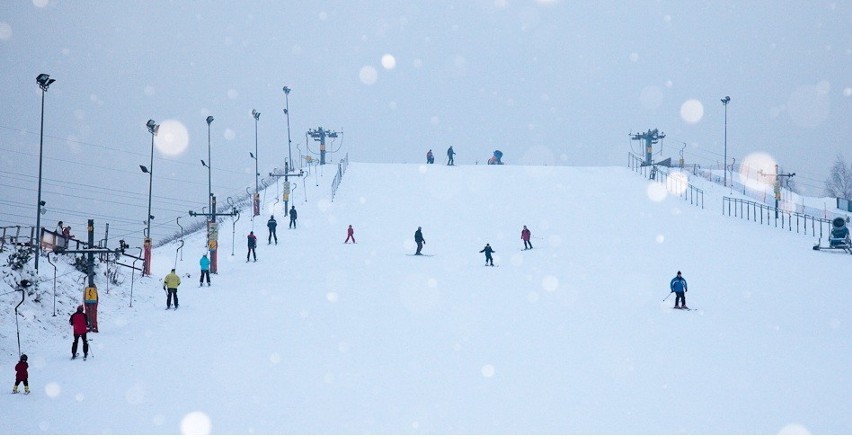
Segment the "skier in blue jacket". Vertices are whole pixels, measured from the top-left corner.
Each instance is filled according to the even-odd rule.
[[[199,262],[200,266],[201,275],[199,281],[199,286],[202,286],[206,276],[207,285],[210,286],[210,276],[209,272],[210,266],[210,261],[206,253],[201,257]]]
[[[686,306],[685,299],[685,294],[688,290],[687,285],[687,281],[682,276],[681,272],[678,270],[676,277],[671,280],[670,285],[671,292],[675,293],[676,295],[675,305],[674,308],[679,309],[690,309]]]

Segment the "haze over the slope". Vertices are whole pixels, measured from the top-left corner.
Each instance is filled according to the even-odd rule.
[[[0,225],[35,225],[40,149],[41,95],[34,78],[44,72],[57,80],[45,95],[43,162],[44,222],[50,227],[62,220],[81,231],[91,215],[110,223],[113,234],[141,246],[150,182],[138,165],[149,166],[151,137],[144,125],[149,118],[161,124],[153,166],[153,235],[155,243],[179,230],[174,218],[207,205],[208,171],[199,160],[212,162],[212,189],[221,199],[254,187],[255,122],[252,108],[263,114],[256,126],[261,178],[290,158],[318,154],[319,144],[305,134],[320,127],[344,133],[327,149],[349,151],[361,162],[422,163],[429,147],[441,158],[449,145],[455,145],[458,164],[484,163],[497,148],[511,165],[623,166],[626,150],[643,151],[628,135],[656,128],[668,135],[654,150],[654,159],[679,158],[707,169],[735,159],[738,166],[756,151],[771,155],[807,195],[819,195],[837,153],[852,161],[848,140],[852,137],[852,1],[822,0],[798,2],[750,1],[646,0],[635,1],[499,0],[456,1],[340,0],[303,2],[163,0],[88,1],[22,0],[0,2],[0,98]],[[727,107],[719,99],[731,96]]]

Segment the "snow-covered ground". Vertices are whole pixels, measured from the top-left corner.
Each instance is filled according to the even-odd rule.
[[[236,223],[235,255],[231,256],[232,224],[226,219],[220,230],[219,270],[210,289],[197,287],[198,261],[205,249],[202,234],[188,237],[176,270],[184,275],[178,311],[167,311],[160,280],[175,262],[177,243],[154,250],[154,277],[135,281],[131,309],[129,271],[122,286],[100,286],[99,334],[93,334],[92,359],[70,361],[71,330],[66,321],[82,292],[78,272],[60,262],[57,317],[52,317],[52,266],[41,263],[42,302],[21,305],[21,344],[30,359],[30,395],[0,396],[0,434],[174,434],[178,433],[403,434],[697,434],[852,433],[850,291],[848,254],[812,251],[813,238],[720,215],[724,188],[698,180],[706,195],[703,210],[672,196],[662,196],[658,187],[626,168],[405,165],[351,163],[333,203],[330,199],[331,166],[321,178],[292,194],[299,212],[298,229],[288,229],[281,204],[267,206],[253,228],[260,238],[257,263],[245,263],[245,237],[252,225],[246,214]],[[11,389],[17,353],[13,308],[21,298],[14,293],[1,295],[0,351],[7,384]],[[674,310],[667,283],[680,269],[689,283],[689,312]],[[265,221],[273,211],[279,221],[279,245],[267,246]],[[422,226],[427,257],[414,257],[413,233]],[[519,232],[525,224],[532,230],[534,250],[524,252]],[[481,250],[487,242],[494,248],[497,267],[485,267]],[[349,223],[354,227],[357,244],[343,244]]]

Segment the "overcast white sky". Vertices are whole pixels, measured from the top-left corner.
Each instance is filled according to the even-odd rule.
[[[48,228],[64,218],[81,231],[87,217],[110,223],[115,235],[140,237],[147,206],[148,178],[138,167],[149,162],[151,138],[144,124],[150,118],[162,124],[154,166],[152,214],[156,215],[154,237],[174,226],[174,218],[206,205],[207,171],[198,160],[207,158],[207,115],[215,116],[211,129],[213,191],[223,199],[253,187],[254,109],[261,112],[258,130],[261,175],[282,164],[287,154],[284,85],[290,86],[292,156],[305,152],[305,131],[319,126],[344,133],[335,144],[353,160],[368,162],[421,162],[430,147],[442,161],[448,145],[455,145],[457,164],[483,163],[495,148],[503,151],[507,164],[625,165],[628,151],[642,152],[628,134],[656,128],[667,134],[655,158],[684,156],[686,164],[717,165],[724,155],[724,109],[719,99],[729,95],[727,153],[741,162],[752,152],[766,152],[794,177],[801,190],[817,195],[837,154],[852,160],[852,1],[666,1],[596,2],[487,0],[483,1],[84,1],[21,0],[0,3],[0,174],[0,224],[35,224],[41,92],[34,81],[40,72],[57,79],[45,96],[44,199],[48,203],[43,222]]]

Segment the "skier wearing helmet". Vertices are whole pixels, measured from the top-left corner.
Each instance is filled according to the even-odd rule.
[[[28,358],[25,354],[20,356],[20,361],[15,365],[16,376],[16,380],[13,388],[12,393],[19,393],[18,388],[19,384],[24,383],[24,393],[29,394],[30,392],[28,384],[28,364],[27,362]]]

